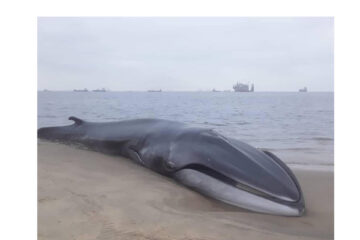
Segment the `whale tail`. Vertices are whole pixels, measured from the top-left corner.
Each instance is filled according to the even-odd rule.
[[[44,127],[46,128],[42,128],[38,129],[37,136],[38,134],[38,138],[43,139],[51,140],[55,140],[57,137],[59,131],[60,130],[58,129],[62,127]]]

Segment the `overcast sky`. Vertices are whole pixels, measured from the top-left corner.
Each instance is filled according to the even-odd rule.
[[[255,83],[255,91],[296,91],[306,85],[310,91],[333,91],[333,18],[161,18],[82,18],[38,18],[38,89],[67,90],[83,88],[94,89],[103,87],[112,90],[147,90],[151,89],[176,90],[210,90],[214,88],[220,90],[232,89],[234,82]]]

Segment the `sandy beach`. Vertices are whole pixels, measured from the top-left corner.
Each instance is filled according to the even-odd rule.
[[[172,180],[139,166],[127,159],[119,157],[115,157],[60,144],[43,141],[38,141],[38,239],[108,239],[173,240],[258,239],[333,239],[334,235],[333,189],[334,183],[333,170],[311,170],[297,167],[293,169],[303,189],[306,205],[306,214],[302,217],[284,217],[267,215],[255,213],[229,206],[203,196],[178,184]]]

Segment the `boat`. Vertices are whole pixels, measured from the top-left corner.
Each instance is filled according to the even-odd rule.
[[[221,92],[219,90],[213,89],[212,92]]]
[[[237,92],[254,92],[254,84],[251,84],[251,88],[250,89],[248,84],[245,84],[237,82],[233,87],[234,91]]]
[[[96,89],[92,91],[94,92],[106,92],[106,89],[104,88],[100,89]]]
[[[307,92],[307,87],[303,87],[305,88],[299,89],[299,92]]]
[[[75,89],[72,91],[77,92],[87,92],[89,91],[85,88],[83,89]]]
[[[162,92],[162,90],[160,89],[158,90],[148,90],[148,92]]]

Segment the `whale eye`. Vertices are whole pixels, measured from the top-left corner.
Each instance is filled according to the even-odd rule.
[[[154,158],[152,164],[152,168],[158,170],[156,171],[160,171],[165,174],[171,172],[175,169],[175,163],[171,161],[167,160],[160,156],[158,156]]]
[[[164,165],[166,170],[174,170],[175,168],[175,163],[171,161],[164,161]]]

